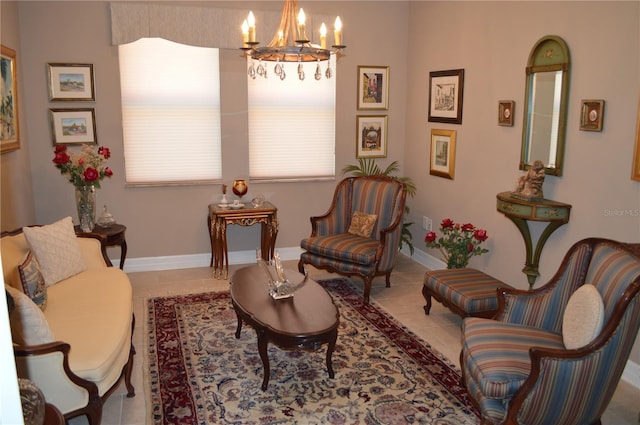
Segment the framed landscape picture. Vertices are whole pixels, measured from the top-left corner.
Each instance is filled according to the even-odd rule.
[[[49,101],[95,101],[93,66],[92,64],[77,64],[47,63],[49,83]]]
[[[356,158],[382,158],[387,156],[387,115],[379,116],[357,116]]]
[[[358,66],[358,101],[357,105],[359,110],[388,110],[389,77],[389,67],[377,66]]]
[[[50,116],[53,144],[97,144],[96,134],[95,113],[94,108],[89,108],[83,109],[79,108],[77,109],[50,109]]]
[[[454,179],[455,163],[455,156],[456,134],[456,130],[446,130],[432,129],[431,134],[430,174],[433,175],[450,179]]]
[[[0,134],[0,150],[2,153],[20,149],[19,136],[18,101],[16,74],[16,52],[12,49],[1,45],[0,63],[2,83],[0,89],[0,99],[2,107],[0,109],[0,121],[1,125]]]
[[[462,118],[463,95],[464,75],[464,69],[429,72],[429,108],[428,121],[455,124],[462,124]]]

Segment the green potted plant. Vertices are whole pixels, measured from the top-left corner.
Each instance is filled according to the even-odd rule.
[[[374,158],[359,158],[358,163],[345,166],[342,170],[343,175],[350,173],[354,176],[360,176],[383,175],[391,177],[405,184],[408,196],[411,198],[415,197],[416,189],[415,183],[408,177],[400,177],[395,175],[399,170],[399,165],[398,161],[394,161],[384,170],[380,169]],[[401,238],[399,244],[401,250],[405,243],[408,247],[411,255],[413,255],[414,251],[410,226],[414,224],[413,222],[404,222],[401,234]],[[405,204],[405,217],[409,214],[410,210],[409,206]]]

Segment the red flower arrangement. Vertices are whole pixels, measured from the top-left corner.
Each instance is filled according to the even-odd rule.
[[[443,235],[439,239],[435,231],[427,232],[425,239],[426,246],[430,248],[439,248],[443,254],[445,260],[449,269],[467,267],[470,257],[489,252],[487,249],[480,247],[480,244],[487,240],[488,236],[486,230],[476,228],[474,225],[469,223],[461,225],[448,218],[444,218],[441,223],[441,231]]]
[[[100,182],[103,178],[113,176],[112,170],[105,164],[111,155],[109,148],[105,147],[99,147],[96,154],[93,147],[88,145],[83,145],[80,154],[68,153],[66,145],[56,145],[54,152],[55,155],[52,161],[62,174],[68,174],[70,182],[77,188],[93,184],[96,188],[100,188]]]

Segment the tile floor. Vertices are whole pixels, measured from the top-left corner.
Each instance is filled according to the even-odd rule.
[[[127,398],[124,385],[120,385],[105,404],[102,425],[144,425],[146,421],[143,352],[145,348],[143,333],[145,318],[145,300],[149,297],[185,293],[193,293],[228,289],[228,281],[211,279],[211,268],[195,268],[154,272],[138,272],[129,274],[134,290],[136,323],[134,335],[134,343],[137,349],[133,379],[137,395],[133,398]],[[451,360],[454,364],[459,365],[459,353],[460,349],[459,330],[461,319],[435,302],[429,317],[423,311],[424,300],[421,294],[421,289],[425,268],[417,263],[404,256],[400,256],[399,262],[392,275],[392,288],[384,288],[384,278],[377,278],[374,282],[370,297],[406,326]],[[603,425],[631,425],[640,423],[640,390],[622,380],[602,420]],[[323,271],[311,269],[311,276],[316,279],[335,277]],[[83,425],[87,423],[85,416],[68,421],[70,425]],[[285,267],[296,270],[296,261],[286,261]],[[242,265],[231,266],[231,272]]]

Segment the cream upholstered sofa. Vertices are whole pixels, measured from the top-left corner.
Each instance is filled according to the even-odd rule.
[[[124,378],[129,398],[136,395],[131,382],[134,348],[131,341],[134,322],[131,284],[126,274],[120,269],[113,267],[99,238],[91,237],[76,237],[71,219],[68,217],[48,226],[36,226],[2,234],[0,241],[3,272],[10,310],[10,319],[18,377],[32,380],[43,392],[47,401],[57,407],[67,419],[85,414],[91,425],[101,424],[102,404]],[[52,271],[47,269],[53,264],[54,268],[66,263],[71,272],[62,270],[53,270],[53,280],[63,277],[55,283],[51,282]]]

